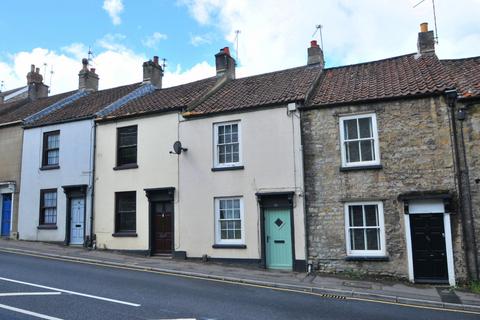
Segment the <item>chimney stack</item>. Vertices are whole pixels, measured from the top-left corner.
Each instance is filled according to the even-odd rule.
[[[435,43],[434,32],[432,31],[428,31],[428,23],[425,22],[420,24],[420,31],[418,34],[417,49],[419,54],[424,55],[430,55],[435,54]]]
[[[322,49],[321,49],[316,40],[313,40],[309,43],[311,44],[309,48],[308,49],[308,56],[307,65],[319,65],[322,69],[324,66],[324,57]]]
[[[154,55],[153,60],[154,61],[150,60],[143,63],[143,82],[146,83],[148,82],[157,88],[160,89],[162,88],[162,82],[163,74],[164,76],[163,70],[159,63],[159,57]]]
[[[43,98],[48,96],[48,86],[43,83],[43,77],[40,73],[40,68],[36,68],[32,63],[30,72],[27,75],[28,97],[33,101],[39,98]]]
[[[216,69],[216,73],[217,77],[221,77],[225,76],[230,79],[235,79],[235,67],[236,63],[234,59],[232,58],[230,54],[229,47],[224,47],[215,55]]]
[[[98,90],[99,78],[99,77],[95,72],[95,68],[88,69],[88,59],[84,58],[82,60],[82,68],[79,72],[78,77],[79,75],[79,90],[96,91]]]

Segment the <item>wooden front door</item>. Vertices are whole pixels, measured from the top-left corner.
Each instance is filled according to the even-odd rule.
[[[173,236],[174,235],[173,228],[173,220],[174,216],[173,211],[173,201],[164,201],[160,202],[151,202],[152,218],[152,254],[168,254],[172,253],[174,241]]]
[[[410,214],[410,222],[412,245],[414,276],[415,281],[422,282],[448,282],[448,274],[445,239],[443,214]]]
[[[265,215],[265,245],[266,267],[270,269],[281,269],[292,270],[293,265],[292,242],[292,235],[290,213],[290,209],[265,209],[264,213]]]

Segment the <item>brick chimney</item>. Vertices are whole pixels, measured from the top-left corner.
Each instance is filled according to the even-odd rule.
[[[424,23],[420,24],[420,31],[418,34],[418,38],[417,45],[418,53],[422,55],[428,55],[435,54],[435,43],[434,32],[432,31],[428,31],[428,23]]]
[[[48,86],[43,83],[43,77],[40,73],[40,68],[35,68],[35,65],[31,64],[31,69],[27,76],[28,95],[29,99],[33,101],[39,98],[43,98],[48,96]]]
[[[308,49],[308,56],[307,65],[319,65],[322,69],[324,66],[324,57],[322,49],[321,49],[316,40],[312,40],[310,43],[310,47]]]
[[[220,51],[216,54],[215,55],[216,69],[216,73],[217,77],[220,77],[225,76],[230,79],[235,79],[235,67],[236,63],[234,59],[232,58],[230,54],[229,47],[227,47],[220,49]]]
[[[150,60],[143,63],[143,82],[146,83],[148,82],[153,85],[159,89],[163,88],[162,87],[163,70],[159,63],[159,57],[154,55],[153,60],[154,61]]]
[[[79,75],[79,90],[83,89],[89,91],[98,91],[99,77],[95,72],[95,68],[88,69],[88,59],[84,58],[82,60],[82,68],[79,72],[78,77]]]

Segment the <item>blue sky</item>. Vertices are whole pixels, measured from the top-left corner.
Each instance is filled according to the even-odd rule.
[[[86,0],[80,1],[66,0],[17,0],[3,1],[0,13],[0,81],[4,81],[4,90],[24,85],[26,76],[31,64],[42,67],[46,63],[45,83],[52,84],[52,94],[76,89],[81,58],[86,56],[90,45],[95,55],[92,63],[100,77],[100,89],[141,81],[141,63],[155,55],[168,60],[164,81],[166,87],[214,75],[214,55],[221,47],[230,46],[235,53],[235,30],[240,30],[237,76],[245,76],[303,65],[306,63],[306,51],[317,24],[322,24],[325,56],[327,67],[370,61],[415,52],[417,35],[420,22],[428,22],[433,29],[432,1],[428,0],[413,8],[421,0],[361,0],[175,0]],[[477,20],[480,15],[480,0],[436,0],[439,43],[436,48],[439,58],[456,58],[480,55],[480,25]]]

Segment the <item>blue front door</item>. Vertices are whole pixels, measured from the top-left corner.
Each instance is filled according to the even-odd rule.
[[[11,194],[3,194],[2,197],[1,228],[1,236],[10,236],[11,216],[11,211],[12,203],[11,205],[12,198]]]

